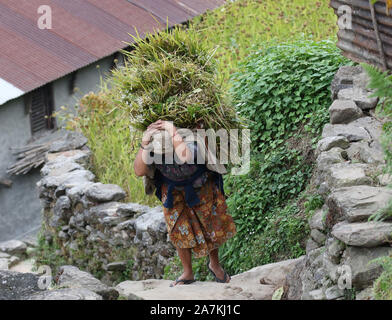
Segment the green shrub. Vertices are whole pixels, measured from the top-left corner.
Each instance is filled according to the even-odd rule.
[[[281,208],[275,208],[268,212],[262,214],[262,221],[259,225],[261,230],[247,235],[242,232],[236,236],[241,238],[232,240],[222,247],[222,255],[225,265],[233,274],[245,271],[254,267],[287,259],[296,258],[304,254],[304,240],[308,237],[309,233],[307,221],[295,203],[291,203],[286,206]]]
[[[297,42],[277,45],[254,53],[242,66],[242,70],[232,76],[233,83],[232,90],[237,107],[242,116],[252,120],[250,127],[252,131],[252,141],[255,149],[260,151],[269,148],[275,148],[305,125],[306,130],[317,136],[320,132],[322,125],[329,120],[328,108],[331,102],[329,88],[334,75],[340,66],[348,62],[340,53],[332,41],[322,41],[318,42],[302,40]]]
[[[60,255],[61,249],[56,238],[54,238],[52,242],[48,243],[45,238],[44,233],[44,228],[42,228],[39,233],[37,237],[38,242],[37,249],[35,253],[35,267],[40,267],[38,266],[46,265],[50,267],[53,273],[57,272],[60,266],[68,264],[68,259],[61,254]]]
[[[225,266],[233,273],[241,272],[258,265],[277,261],[281,257],[291,258],[304,253],[300,243],[306,236],[306,220],[295,204],[288,204],[298,197],[305,188],[312,172],[312,166],[304,163],[304,160],[299,151],[290,149],[285,145],[266,154],[254,156],[251,163],[251,171],[246,176],[228,176],[225,180],[225,187],[228,197],[227,202],[229,210],[235,221],[237,229],[237,235],[223,246],[222,250]]]

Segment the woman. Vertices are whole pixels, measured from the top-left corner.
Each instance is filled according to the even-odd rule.
[[[171,286],[179,284],[187,285],[195,282],[192,266],[192,250],[196,258],[208,256],[207,266],[217,282],[226,283],[230,282],[230,277],[220,264],[218,254],[218,248],[228,239],[235,235],[236,229],[232,217],[226,213],[227,208],[223,191],[222,177],[218,174],[207,169],[205,164],[196,164],[196,158],[198,146],[194,143],[185,143],[175,127],[171,122],[159,120],[148,127],[142,139],[139,150],[134,163],[134,169],[137,176],[147,176],[151,169],[151,165],[146,165],[144,160],[150,151],[147,149],[153,135],[162,130],[166,130],[172,140],[174,159],[174,164],[153,164],[155,171],[156,194],[163,203],[164,214],[170,239],[175,247],[181,260],[184,271],[180,277],[173,282]]]

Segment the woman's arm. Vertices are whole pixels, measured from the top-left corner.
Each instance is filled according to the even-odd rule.
[[[148,128],[144,134],[142,140],[141,145],[134,161],[134,169],[136,176],[145,176],[148,174],[149,170],[147,165],[143,160],[143,158],[146,158],[148,152],[150,152],[151,151],[145,149],[149,143],[151,139],[152,134],[158,131],[158,129],[150,128]]]
[[[143,152],[148,152],[148,151],[141,148],[140,148],[136,156],[134,163],[134,169],[136,176],[142,177],[140,176],[146,176],[148,173],[148,168],[146,164],[144,163],[143,158]]]
[[[172,122],[159,120],[158,121],[150,125],[149,128],[161,130],[166,130],[172,138],[173,147],[178,158],[181,162],[182,163],[188,163],[192,161],[194,156],[190,149],[188,148],[186,144],[178,133],[176,128],[173,124]]]

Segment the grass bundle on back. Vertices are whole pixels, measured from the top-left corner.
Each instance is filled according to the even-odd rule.
[[[118,107],[126,111],[129,115],[130,125],[141,130],[145,130],[149,124],[159,119],[173,121],[175,126],[182,128],[194,128],[196,123],[201,122],[205,128],[222,129],[239,128],[239,123],[235,110],[228,102],[226,95],[217,79],[217,69],[213,54],[204,48],[194,35],[179,28],[175,28],[170,31],[150,34],[144,39],[137,37],[135,49],[130,52],[122,51],[127,57],[124,67],[116,69],[112,72],[111,82],[113,86],[111,92],[112,99]]]

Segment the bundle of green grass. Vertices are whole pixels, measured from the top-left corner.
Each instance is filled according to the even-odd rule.
[[[217,79],[217,67],[213,56],[214,52],[208,51],[194,36],[179,28],[175,28],[171,31],[149,34],[144,40],[137,36],[135,49],[130,52],[123,51],[127,58],[123,67],[114,70],[112,74],[112,100],[129,115],[130,125],[135,128],[145,130],[149,124],[159,120],[173,121],[175,126],[181,128],[194,128],[198,122],[203,124],[204,128],[221,129],[239,128],[239,122],[235,110],[230,104],[221,84]]]

